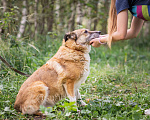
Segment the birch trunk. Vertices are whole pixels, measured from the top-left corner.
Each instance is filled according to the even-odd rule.
[[[35,33],[35,42],[37,39],[37,32],[38,34],[37,26],[38,24],[37,19],[37,15],[38,11],[37,13],[38,9],[38,0],[35,0],[34,13],[34,21]]]
[[[40,21],[40,34],[43,34],[44,32],[44,31],[45,25],[44,27],[45,23],[45,13],[46,15],[45,11],[46,3],[45,5],[45,0],[41,0],[42,10],[42,17]]]
[[[144,35],[143,33],[144,37],[145,37],[149,35],[150,35],[150,23],[149,22],[145,22],[144,25]]]
[[[0,17],[3,18],[3,16],[7,8],[7,1],[6,0],[2,0],[3,11],[1,12],[1,16]],[[0,40],[1,38],[1,33],[5,32],[4,31],[4,30],[0,25]]]
[[[7,4],[6,0],[2,0],[3,8],[3,14],[5,12],[7,8]]]
[[[91,13],[92,9],[90,8],[88,8],[88,14],[89,18],[87,22],[87,25],[86,25],[89,30],[91,30],[91,22],[92,24]]]
[[[107,22],[109,10],[110,2],[109,0],[105,0],[104,2],[104,6],[102,12],[104,13],[103,17],[102,21],[103,19],[102,26],[102,30],[101,30],[103,34],[106,34],[107,32]]]
[[[94,3],[94,7],[95,5],[94,9],[95,13],[94,16],[95,18],[93,22],[94,23],[94,27],[93,30],[97,30],[96,29],[98,21],[98,4],[99,0],[95,0]]]
[[[20,25],[18,34],[17,35],[17,39],[20,39],[22,37],[25,30],[26,23],[27,17],[27,2],[28,1],[24,0],[23,3],[22,16]]]
[[[80,1],[78,1],[77,8],[77,20],[76,18],[77,25],[82,25],[82,16],[83,18],[82,9],[82,5]]]
[[[76,7],[75,3],[76,5],[76,0],[73,0],[72,4],[71,2],[71,13],[72,11],[70,18],[68,22],[68,29],[69,31],[73,31],[75,28],[75,17],[76,11]]]
[[[48,12],[47,15],[48,15],[47,18],[47,23],[48,31],[52,32],[53,28],[54,18],[54,6],[55,0],[50,0],[50,2],[49,6],[50,6],[47,12]]]
[[[59,3],[59,15],[58,13],[59,17],[59,23],[60,23],[58,27],[58,28],[61,33],[64,29],[65,21],[66,18],[64,18],[65,14],[65,1],[60,0],[58,1]]]

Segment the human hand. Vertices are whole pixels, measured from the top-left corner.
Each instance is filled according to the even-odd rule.
[[[91,46],[98,48],[96,47],[100,47],[101,44],[99,42],[100,38],[96,38],[90,41],[90,45],[93,45]]]
[[[99,48],[101,44],[106,44],[106,39],[107,35],[100,35],[99,38],[96,38],[90,41],[90,45],[92,45],[92,46],[97,48],[98,46]],[[105,42],[104,43],[104,41],[105,41]]]

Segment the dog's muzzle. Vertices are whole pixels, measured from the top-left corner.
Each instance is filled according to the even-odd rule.
[[[99,38],[99,37],[101,33],[101,31],[96,31],[92,33],[88,41],[91,41],[92,39]]]

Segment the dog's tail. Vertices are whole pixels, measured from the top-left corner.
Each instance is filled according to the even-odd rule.
[[[14,68],[1,56],[0,57],[1,61],[5,63],[5,65],[6,65],[12,70],[16,72],[21,75],[23,75],[27,77],[31,76],[18,70]]]

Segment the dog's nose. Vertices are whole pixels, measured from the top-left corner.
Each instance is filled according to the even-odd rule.
[[[101,34],[101,31],[98,31],[98,34]]]

